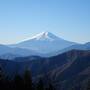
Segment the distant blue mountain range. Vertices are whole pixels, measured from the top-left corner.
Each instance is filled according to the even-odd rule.
[[[38,35],[32,37],[29,39],[16,44],[8,45],[0,45],[0,57],[3,59],[12,59],[18,57],[33,56],[31,55],[38,56],[48,57],[52,56],[57,55],[61,53],[63,53],[70,50],[74,49],[85,50],[90,50],[90,42],[89,42],[85,44],[80,44],[73,42],[68,41],[58,37],[55,35],[49,32],[43,32],[39,34],[36,34]]]

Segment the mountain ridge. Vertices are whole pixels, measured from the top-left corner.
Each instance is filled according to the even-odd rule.
[[[33,77],[35,81],[39,80],[40,78],[44,78],[42,79],[44,82],[47,75],[49,79],[52,80],[52,81],[55,86],[53,87],[58,88],[55,90],[60,90],[62,86],[64,89],[61,90],[70,90],[66,88],[72,87],[72,83],[74,83],[73,85],[75,85],[75,86],[80,83],[80,82],[89,78],[90,78],[90,74],[89,71],[90,73],[89,67],[90,69],[90,51],[80,50],[73,50],[66,52],[62,54],[59,54],[59,55],[48,58],[38,57],[35,56],[34,60],[32,60],[32,57],[17,58],[14,60],[6,60],[0,59],[0,63],[3,69],[6,73],[10,75],[11,78],[15,73],[16,72],[21,75],[22,75],[26,67],[31,70],[32,74]],[[76,83],[73,81],[77,81],[78,79],[78,83]],[[81,85],[83,85],[82,82]],[[70,85],[69,86],[69,87],[66,86]],[[80,89],[75,89],[78,90]],[[18,72],[17,71],[18,68]],[[18,67],[17,66],[18,64]]]
[[[56,50],[64,49],[65,48],[72,45],[76,44],[76,43],[65,40],[60,38],[53,34],[49,32],[43,32],[39,34],[38,34],[35,36],[34,36],[28,40],[21,42],[17,44],[11,45],[13,47],[19,47],[33,50],[36,50],[37,52],[44,53],[54,52]]]

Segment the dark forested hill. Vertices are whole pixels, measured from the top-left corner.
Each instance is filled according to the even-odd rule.
[[[17,58],[13,60],[6,60],[0,59],[0,68],[1,66],[4,72],[6,76],[7,74],[8,76],[13,78],[14,74],[15,76],[17,72],[19,74],[22,76],[26,68],[30,69],[32,74],[33,80],[36,81],[40,78],[43,78],[44,81],[47,82],[51,81],[53,83],[57,90],[71,90],[68,88],[73,88],[73,87],[77,89],[75,90],[80,90],[79,88],[82,88],[84,84],[86,85],[87,82],[90,77],[90,51],[78,50],[73,50],[69,51],[65,53],[55,56],[49,58],[45,58],[37,56],[33,56],[21,58]],[[82,90],[84,89],[80,89]],[[48,78],[50,79],[47,79]]]

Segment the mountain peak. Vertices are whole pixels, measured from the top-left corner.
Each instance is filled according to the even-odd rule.
[[[31,39],[40,40],[47,40],[52,41],[57,39],[61,39],[59,38],[53,34],[49,32],[42,32],[38,34],[37,35],[32,37]]]
[[[68,41],[58,37],[58,36],[55,35],[49,32],[42,32],[36,35],[31,38],[29,38],[29,39],[14,45],[12,46],[17,47],[28,49],[33,50],[37,52],[44,53],[49,53],[53,52],[66,48],[75,44],[75,43]]]
[[[45,31],[40,33],[44,35],[46,36],[52,34],[51,32]],[[53,33],[53,35],[54,35],[54,34]]]

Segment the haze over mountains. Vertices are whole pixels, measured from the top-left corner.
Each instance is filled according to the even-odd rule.
[[[80,44],[73,42],[68,41],[56,36],[56,35],[53,34],[49,32],[43,32],[39,34],[37,34],[37,35],[30,38],[26,40],[16,44],[8,45],[0,45],[0,57],[6,59],[11,59],[17,57],[22,57],[35,55],[33,56],[39,56],[48,57],[60,54],[60,53],[64,53],[65,52],[73,49],[86,50],[90,50],[90,44],[89,42],[85,44]]]

